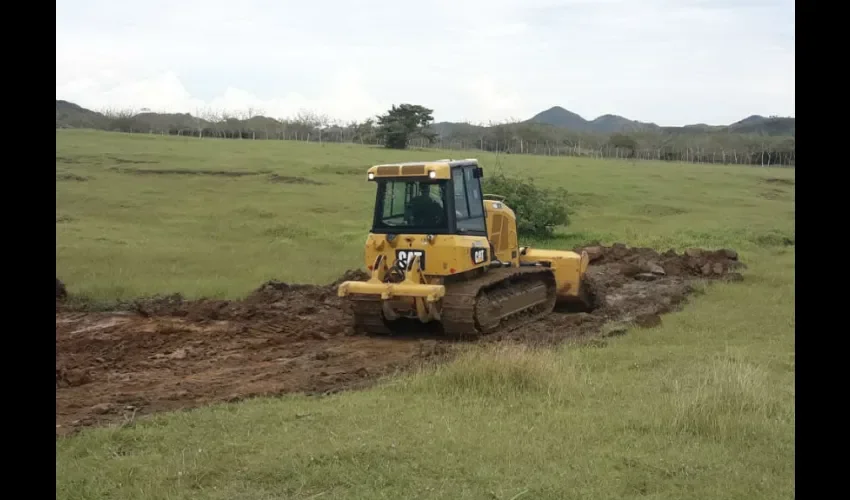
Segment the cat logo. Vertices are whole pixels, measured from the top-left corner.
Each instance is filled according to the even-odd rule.
[[[424,251],[418,250],[398,250],[396,254],[399,264],[403,269],[408,270],[412,264],[414,257],[419,256],[420,262],[420,270],[425,270],[425,255]]]
[[[472,248],[471,253],[473,263],[477,265],[485,262],[487,258],[487,248]]]

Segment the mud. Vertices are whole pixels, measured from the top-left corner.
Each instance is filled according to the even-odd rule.
[[[268,177],[268,181],[274,183],[297,184],[324,185],[325,183],[302,177],[298,176],[283,176],[276,174],[272,174]]]
[[[216,170],[201,170],[195,169],[191,170],[171,169],[134,168],[111,167],[110,170],[124,173],[140,175],[167,175],[190,176],[206,176],[229,177],[240,177],[270,174],[271,172],[267,170],[259,171],[246,171]]]
[[[336,287],[344,280],[367,278],[363,271],[351,271],[327,286],[289,284],[276,281],[267,282],[243,300],[185,300],[177,294],[140,300],[108,312],[87,312],[67,303],[65,286],[57,277],[56,349],[56,433],[63,436],[88,426],[129,422],[143,415],[253,397],[293,393],[322,394],[368,386],[383,374],[410,369],[426,362],[447,360],[460,344],[451,338],[404,336],[392,338],[355,336],[347,303],[336,296]],[[695,280],[742,280],[736,252],[730,250],[704,251],[693,249],[680,255],[670,251],[660,254],[650,249],[594,246],[585,247],[592,259],[588,275],[594,291],[594,309],[588,313],[560,309],[545,319],[515,331],[484,337],[478,343],[509,342],[550,346],[569,340],[591,340],[597,345],[605,345],[602,337],[623,334],[629,324],[647,328],[660,324],[662,314],[677,309],[692,291]]]
[[[156,164],[160,163],[159,160],[151,160],[135,159],[125,158],[109,155],[104,158],[120,164]]]
[[[56,172],[56,181],[69,181],[84,182],[90,180],[89,177],[77,175],[72,173],[62,172]]]
[[[795,181],[793,179],[777,178],[767,178],[764,182],[771,183],[791,186],[795,185]]]

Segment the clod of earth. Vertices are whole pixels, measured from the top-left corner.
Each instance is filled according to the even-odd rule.
[[[56,282],[56,300],[64,300],[67,296],[67,291],[65,285],[57,277]]]
[[[370,385],[379,377],[400,368],[412,368],[427,360],[446,360],[458,351],[458,340],[411,336],[397,339],[354,335],[348,303],[336,296],[336,287],[343,281],[368,279],[366,273],[355,269],[327,286],[267,282],[242,300],[186,300],[177,294],[137,300],[108,312],[86,312],[59,299],[67,296],[64,286],[57,278],[56,349],[56,435],[72,433],[83,427],[124,421],[128,404],[136,416],[252,397],[296,392],[323,394]],[[622,335],[632,325],[646,328],[660,324],[660,315],[680,307],[692,289],[693,280],[742,280],[737,252],[726,249],[711,251],[691,248],[683,254],[617,245],[584,247],[592,261],[587,274],[592,290],[593,311],[577,313],[558,310],[542,320],[510,332],[493,334],[476,341],[482,344],[506,341],[537,345],[553,345],[569,340],[593,341],[604,347],[598,337]]]

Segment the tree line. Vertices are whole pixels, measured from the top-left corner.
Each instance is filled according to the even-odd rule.
[[[685,129],[640,129],[607,134],[586,132],[526,121],[513,121],[475,125],[467,123],[434,123],[432,110],[419,105],[401,104],[394,106],[382,115],[361,121],[340,122],[322,114],[302,112],[291,118],[277,119],[264,116],[262,110],[248,109],[241,113],[207,112],[198,115],[153,113],[149,111],[107,110],[97,113],[99,119],[89,122],[93,128],[132,133],[146,133],[204,138],[264,140],[294,140],[301,141],[367,144],[397,149],[412,148],[432,148],[465,150],[476,149],[500,153],[604,158],[766,166],[795,166],[795,136],[732,132],[721,130]],[[57,128],[65,126],[57,111]]]

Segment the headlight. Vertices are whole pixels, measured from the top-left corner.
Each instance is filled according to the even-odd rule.
[[[375,174],[371,172],[369,173],[368,174],[368,180],[374,180]]]
[[[430,171],[428,175],[429,175],[429,178],[434,179],[436,178],[436,172],[434,171]]]

